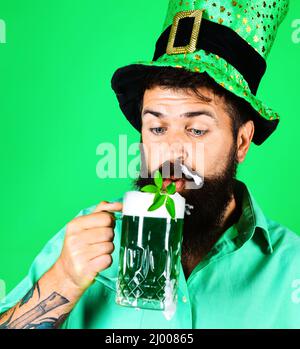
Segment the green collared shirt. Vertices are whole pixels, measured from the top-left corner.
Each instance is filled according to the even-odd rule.
[[[118,270],[121,226],[121,221],[117,219],[115,229],[115,249],[113,253],[113,264],[99,275],[96,280],[87,290],[70,313],[62,328],[81,329],[85,328],[100,329],[107,328],[111,329],[128,328],[158,329],[162,328],[169,329],[236,329],[263,328],[267,329],[290,328],[300,328],[300,237],[289,229],[265,217],[262,211],[243,182],[237,181],[242,197],[242,213],[237,223],[225,231],[206,257],[195,268],[186,281],[182,267],[180,272],[177,310],[171,320],[167,320],[161,311],[137,309],[122,306],[115,304],[117,274]],[[0,304],[0,314],[17,304],[34,284],[55,262],[60,254],[63,244],[66,225],[45,246],[33,262],[27,275],[19,285],[14,288]],[[95,205],[79,212],[77,216],[89,214],[95,209]]]

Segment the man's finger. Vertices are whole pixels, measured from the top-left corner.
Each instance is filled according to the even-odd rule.
[[[71,231],[75,233],[79,232],[84,229],[88,229],[104,227],[112,227],[112,229],[115,225],[115,217],[111,214],[106,213],[108,212],[95,212],[90,214],[82,216],[77,217],[71,221],[68,225],[68,227]]]
[[[85,260],[88,261],[93,259],[104,254],[112,254],[115,248],[114,244],[111,242],[101,242],[103,243],[93,244],[95,245],[90,245],[86,251],[80,252],[80,256]]]
[[[123,204],[120,202],[114,202],[110,203],[106,201],[103,201],[99,203],[94,211],[95,212],[110,211],[114,212],[117,211],[121,211],[123,207]]]
[[[80,232],[81,236],[80,237],[81,241],[85,242],[90,245],[91,244],[92,244],[109,241],[113,241],[114,237],[114,232],[112,228],[110,227],[103,227],[99,228],[85,229]]]

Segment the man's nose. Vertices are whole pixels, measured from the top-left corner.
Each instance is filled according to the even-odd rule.
[[[186,146],[183,141],[176,139],[174,139],[169,142],[170,152],[170,161],[173,162],[179,161],[183,162],[187,159],[188,155],[186,148]]]

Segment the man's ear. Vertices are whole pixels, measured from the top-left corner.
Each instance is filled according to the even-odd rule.
[[[244,124],[240,127],[237,138],[237,159],[238,163],[239,163],[243,162],[249,149],[254,133],[254,123],[251,119]]]

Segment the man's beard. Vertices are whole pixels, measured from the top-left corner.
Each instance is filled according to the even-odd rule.
[[[186,204],[194,206],[190,211],[190,215],[185,214],[183,228],[182,257],[183,262],[195,258],[204,257],[218,239],[223,232],[224,216],[227,208],[234,195],[234,188],[237,166],[236,153],[237,149],[235,143],[231,149],[225,168],[221,173],[212,177],[205,177],[204,182],[202,187],[197,189],[185,189],[179,194],[186,198]],[[148,178],[143,178],[140,176],[134,180],[133,185],[136,190],[140,190],[145,185],[155,183],[151,175],[148,171]],[[174,166],[170,166],[170,176],[174,175]],[[162,173],[163,164],[158,170]]]

